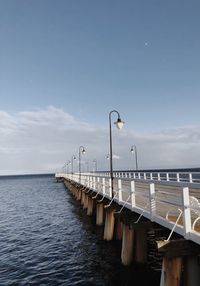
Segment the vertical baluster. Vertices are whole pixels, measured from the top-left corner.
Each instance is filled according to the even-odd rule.
[[[131,181],[131,204],[132,208],[136,206],[135,193],[135,181]]]
[[[122,183],[120,178],[118,181],[118,199],[120,203],[122,200]]]
[[[153,217],[155,216],[156,212],[156,207],[155,192],[155,185],[156,184],[152,183],[151,182],[149,190],[149,194],[150,210],[151,219],[153,222]]]
[[[185,238],[188,239],[190,238],[191,226],[191,217],[190,206],[189,189],[188,187],[184,187],[183,190],[182,194],[183,204],[182,209],[183,207],[183,220],[184,226]]]

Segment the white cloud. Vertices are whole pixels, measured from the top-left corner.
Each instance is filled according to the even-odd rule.
[[[68,113],[61,109],[50,106],[48,108],[20,112],[11,114],[4,111],[0,111],[0,155],[1,159],[0,174],[21,173],[30,173],[53,172],[58,168],[62,167],[64,163],[71,159],[72,154],[78,155],[79,146],[82,145],[86,148],[86,154],[84,155],[83,162],[88,162],[92,170],[92,161],[97,158],[98,168],[105,169],[109,169],[109,161],[105,158],[109,151],[109,131],[107,127],[81,122]],[[136,134],[131,130],[127,130],[125,125],[122,130],[113,129],[113,146],[114,160],[114,169],[131,169],[135,168],[135,155],[130,153],[130,148],[134,143],[137,147],[139,168],[156,168],[191,167],[199,166],[198,156],[200,152],[200,126],[188,126],[160,131],[159,133],[151,134]],[[74,162],[74,168],[78,169],[78,164]]]
[[[112,159],[116,159],[119,160],[120,158],[120,156],[114,154],[112,157],[114,158]]]

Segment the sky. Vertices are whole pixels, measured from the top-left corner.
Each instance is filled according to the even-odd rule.
[[[51,0],[0,0],[0,166],[0,174],[18,174],[55,172],[62,169],[63,165],[70,161],[73,155],[78,156],[80,146],[84,146],[87,152],[82,158],[82,169],[94,170],[93,160],[97,160],[98,170],[109,170],[109,161],[105,158],[109,151],[109,113],[116,109],[125,123],[120,131],[112,124],[113,154],[113,165],[115,170],[131,170],[135,168],[135,154],[130,153],[131,146],[135,145],[137,149],[139,169],[174,168],[200,167],[199,159],[200,149],[200,122],[199,117],[200,95],[200,4],[199,0]],[[111,123],[117,120],[117,113],[112,113]],[[78,159],[74,163],[74,169],[78,171]]]

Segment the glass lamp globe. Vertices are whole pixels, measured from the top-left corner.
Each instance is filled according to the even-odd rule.
[[[122,128],[124,124],[124,123],[119,117],[118,120],[114,123],[118,129],[122,129]]]

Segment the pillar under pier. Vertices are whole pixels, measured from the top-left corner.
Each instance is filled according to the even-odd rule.
[[[88,195],[86,194],[84,194],[83,208],[83,209],[87,209],[88,207]]]
[[[146,229],[138,229],[136,230],[135,231],[135,239],[136,243],[135,252],[135,260],[136,262],[145,263],[147,262],[147,233]]]
[[[104,233],[104,240],[105,240],[109,241],[113,239],[114,230],[115,220],[114,214],[115,210],[113,208],[109,208],[107,209],[106,210],[105,222]]]
[[[164,256],[163,259],[162,272],[161,277],[161,281],[160,286],[180,286],[181,280],[182,259],[181,257],[177,257],[169,258]],[[192,285],[194,284],[189,284]]]
[[[115,233],[114,235],[116,240],[120,240],[122,239],[123,229],[123,224],[120,219],[119,217],[115,217]]]
[[[93,210],[94,204],[92,198],[91,199],[88,195],[88,202],[87,215],[90,216],[93,214]]]
[[[184,286],[192,286],[190,285],[199,286],[200,284],[200,268],[199,257],[197,256],[188,256],[185,258],[184,269],[185,269],[184,274]]]
[[[104,207],[103,203],[97,203],[96,206],[96,225],[101,226],[103,225],[104,221]]]
[[[191,241],[183,239],[179,239],[168,241],[157,241],[158,250],[164,254],[163,258],[161,279],[160,286],[181,286],[182,280],[184,281],[183,286],[200,286],[200,274],[199,270],[200,270],[198,263],[198,256],[200,252],[200,247],[196,244]]]
[[[122,244],[121,257],[121,261],[123,265],[130,265],[133,260],[133,256],[134,238],[134,233],[133,229],[130,229],[129,226],[124,224],[123,227]]]

